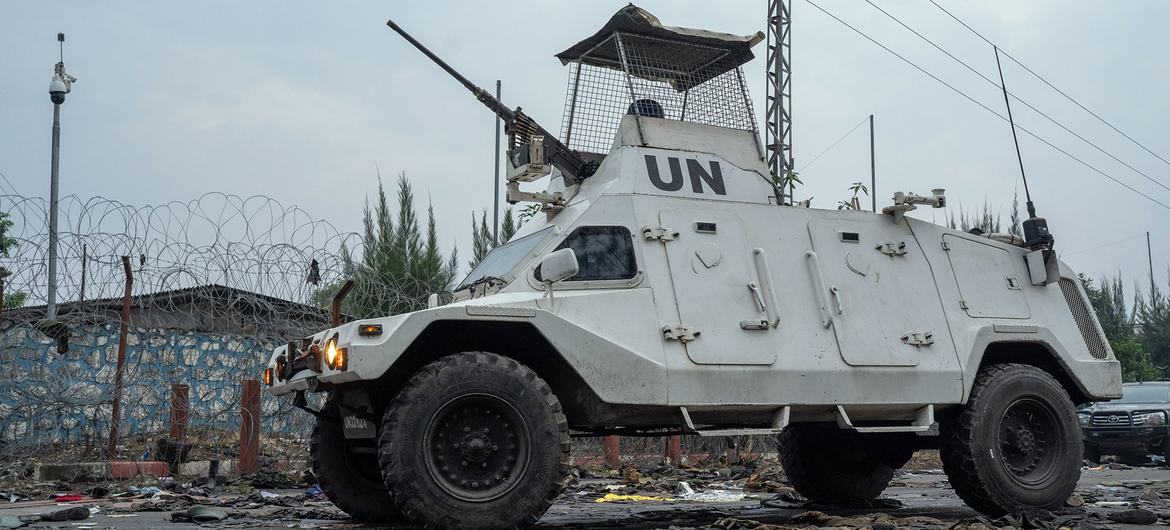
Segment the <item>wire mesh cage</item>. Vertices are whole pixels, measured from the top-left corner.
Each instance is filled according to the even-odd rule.
[[[623,116],[633,114],[758,132],[750,97],[741,68],[743,58],[732,49],[633,33],[613,32],[590,49],[569,61],[569,80],[562,126],[562,139],[571,149],[594,153],[608,153]]]

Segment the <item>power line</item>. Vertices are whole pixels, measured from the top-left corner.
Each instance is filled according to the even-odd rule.
[[[831,150],[848,137],[870,119],[867,117],[860,122],[830,145],[818,154],[811,160],[799,169],[798,172],[803,171],[815,163],[820,158],[829,151]]]
[[[1121,164],[1166,190],[1170,192],[1170,187],[1140,170],[1100,147],[1042,111],[1009,91],[1011,97],[1059,127],[1115,161]],[[976,69],[941,47],[937,44],[877,5],[871,0],[866,0],[870,5],[935,48],[980,77],[996,88],[1003,89],[999,84]],[[1007,56],[1006,52],[999,50],[1001,54]]]
[[[1106,120],[1054,85],[1042,76],[1037,73],[1009,54],[1001,49],[1002,53],[1018,65],[1064,97],[1095,118],[1145,151],[1170,166],[1170,161],[1169,161],[1151,150]],[[985,42],[993,46],[997,46],[995,44],[949,11],[944,8],[934,0],[929,1],[949,16]]]
[[[1117,240],[1105,243],[1092,247],[1074,251],[1061,253],[1061,257],[1065,257],[1086,252],[1121,243],[1133,240],[1138,238],[1145,237],[1146,233],[1144,231],[1143,233]]]
[[[812,0],[805,0],[811,5],[864,38],[953,91],[968,100],[1005,121],[1009,121],[1005,116],[987,106],[895,51],[818,5]],[[1087,168],[1170,211],[1170,206],[1130,186],[1070,153],[1066,150],[1041,137],[1022,126],[1017,126],[1018,129],[1082,165]]]

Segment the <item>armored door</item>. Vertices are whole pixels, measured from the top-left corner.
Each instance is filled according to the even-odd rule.
[[[737,216],[720,212],[696,210],[663,210],[660,214],[661,227],[670,234],[664,243],[677,305],[677,320],[668,311],[661,315],[667,340],[680,342],[691,362],[700,364],[770,365],[776,360],[776,353],[768,335],[776,332],[767,326],[756,276],[751,263],[751,251],[742,222]]]
[[[853,366],[916,366],[929,354],[936,362],[951,363],[954,358],[954,349],[929,265],[912,234],[883,216],[854,221],[836,219],[808,223],[808,229],[814,252],[808,254],[810,280],[818,285],[823,325],[833,328],[843,360]]]

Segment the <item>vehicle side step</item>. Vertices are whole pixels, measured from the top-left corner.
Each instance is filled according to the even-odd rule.
[[[687,431],[700,436],[727,436],[779,434],[788,426],[790,417],[791,407],[786,405],[776,410],[771,427],[765,428],[697,429],[694,424],[686,407],[679,407],[684,422],[684,426]]]
[[[836,405],[836,419],[838,427],[842,429],[851,429],[863,433],[879,433],[902,432],[924,433],[930,430],[935,422],[933,404],[929,404],[917,409],[914,422],[908,425],[880,426],[859,427],[854,425],[842,405]]]

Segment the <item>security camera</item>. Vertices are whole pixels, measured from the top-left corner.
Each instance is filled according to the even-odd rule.
[[[50,83],[49,92],[53,103],[60,104],[64,102],[65,94],[68,93],[69,89],[64,79],[59,76],[54,76]]]

